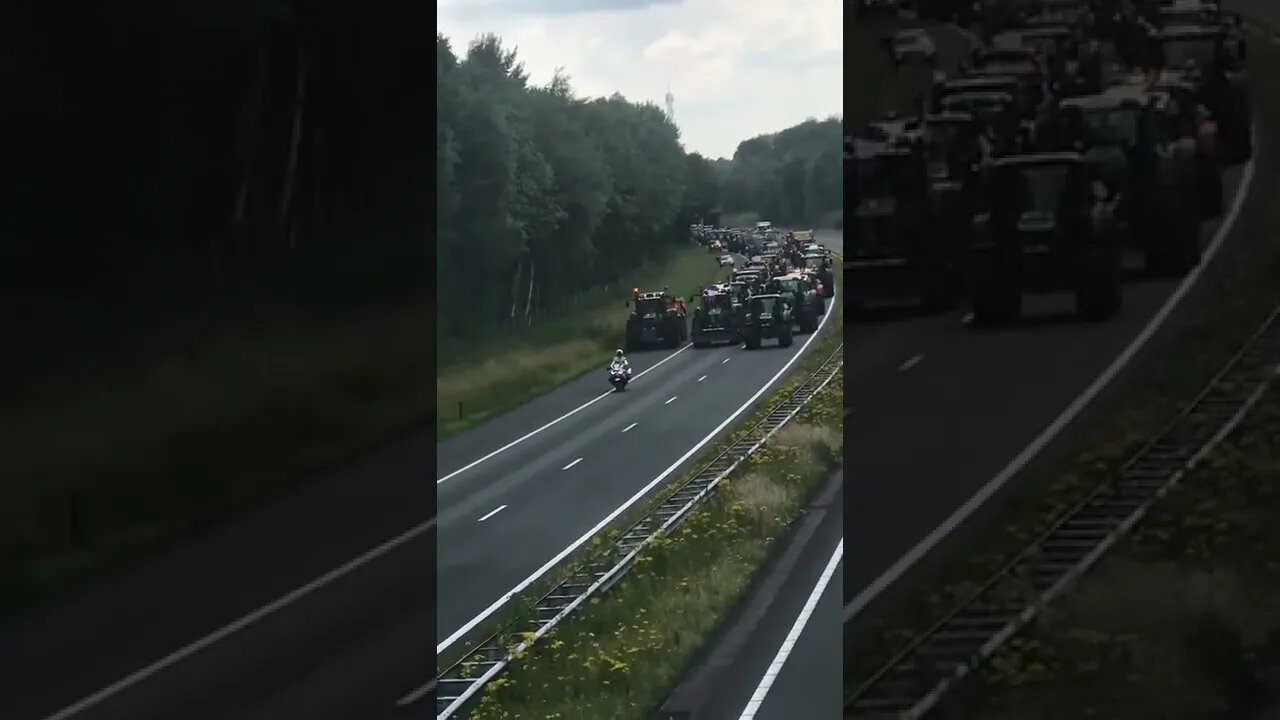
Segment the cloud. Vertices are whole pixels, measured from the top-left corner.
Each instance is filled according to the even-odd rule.
[[[843,3],[839,0],[692,0],[657,2],[650,0],[534,0],[482,3],[454,0],[438,3],[438,29],[452,40],[459,53],[478,35],[491,31],[502,38],[506,47],[515,47],[534,83],[548,82],[557,67],[565,67],[579,96],[606,96],[618,91],[632,100],[662,105],[669,85],[675,99],[675,116],[687,149],[713,157],[730,157],[740,141],[765,133],[775,132],[810,118],[840,115],[843,107]]]

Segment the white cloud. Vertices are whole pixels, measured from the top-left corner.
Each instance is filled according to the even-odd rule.
[[[460,55],[473,38],[489,31],[501,37],[506,47],[515,47],[534,83],[548,82],[557,67],[565,67],[579,96],[600,96],[619,92],[632,100],[663,104],[668,82],[675,97],[675,115],[687,149],[715,157],[730,157],[741,141],[760,134],[775,132],[814,116],[820,118],[843,113],[843,3],[838,0],[690,0],[645,4],[645,0],[508,0],[485,3],[461,0],[438,0],[438,30],[450,38]]]

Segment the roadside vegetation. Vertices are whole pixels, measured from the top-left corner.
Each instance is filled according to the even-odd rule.
[[[715,495],[670,536],[659,539],[641,554],[635,567],[604,596],[593,598],[584,610],[538,642],[509,672],[490,683],[472,716],[493,720],[534,716],[572,719],[617,718],[650,718],[712,638],[721,620],[730,612],[801,509],[842,458],[841,412],[843,393],[842,374],[838,376],[734,476],[723,483]]]
[[[17,142],[6,155],[8,208],[0,219],[0,319],[6,331],[0,362],[0,615],[41,602],[262,498],[429,421],[435,304],[424,241],[431,208],[421,127],[430,120],[417,99],[407,95],[402,50],[418,42],[409,28],[388,27],[363,10],[342,17],[331,7],[249,0],[230,6],[217,0],[182,0],[164,11],[142,4],[85,6],[71,23],[50,5],[7,16],[13,98],[8,116]],[[45,56],[46,44],[25,42],[51,29],[94,61],[76,64]],[[380,40],[356,57],[331,39],[342,27]],[[86,107],[128,108],[126,112],[84,113]]]
[[[966,694],[971,712],[993,720],[1020,718],[1151,717],[1185,720],[1213,717],[1247,718],[1280,700],[1280,523],[1280,392],[1274,385],[1242,425],[1203,466],[1188,476],[1138,529],[1038,623],[1034,632],[1000,654]]]
[[[553,703],[564,718],[651,717],[687,671],[788,530],[799,511],[843,457],[842,435],[843,375],[838,373],[825,390],[744,467],[673,535],[646,551],[646,559],[606,593],[591,601],[560,628],[544,637],[485,693],[477,718],[523,717],[537,709],[539,717],[551,717]],[[611,524],[611,528],[510,604],[491,627],[532,627],[532,602],[563,580],[571,570],[614,541],[637,520],[653,512],[664,497],[691,478],[804,383],[843,342],[842,306],[835,304],[821,334],[781,384],[736,425],[740,428],[704,451],[646,501]],[[732,510],[743,496],[761,518],[757,524],[741,523],[743,508]],[[616,625],[628,616],[650,618],[646,626],[628,622],[627,631],[614,640]],[[467,651],[459,646],[437,660],[441,671]],[[609,670],[600,652],[627,662],[629,671]],[[589,656],[597,666],[593,674],[570,667],[575,662],[586,663]],[[632,649],[652,645],[652,632],[663,633],[665,648]],[[719,527],[727,516],[735,518],[732,530]],[[682,579],[715,576],[714,584]],[[762,514],[767,507],[777,509],[771,521]],[[570,683],[557,679],[567,674]]]
[[[1275,387],[1216,454],[1157,505],[1138,530],[1044,615],[1027,637],[1015,639],[974,682],[962,684],[954,698],[959,715],[997,718],[1136,717],[1201,718],[1235,716],[1268,697],[1279,700],[1280,610],[1276,604],[1280,467],[1277,463],[1277,392]],[[1141,356],[1060,440],[1059,448],[1033,468],[1024,482],[980,520],[985,528],[962,534],[906,578],[894,592],[893,607],[872,607],[847,630],[846,640],[861,650],[846,663],[846,689],[854,688],[897,650],[962,600],[1092,488],[1112,476],[1202,388],[1280,302],[1280,249],[1274,230],[1280,220],[1280,167],[1263,135],[1259,140],[1253,185],[1232,236]],[[1280,84],[1260,70],[1251,74],[1258,131],[1265,134],[1280,121]],[[1253,69],[1271,67],[1280,55],[1270,43],[1254,43]]]
[[[592,370],[603,370],[615,348],[621,347],[629,310],[625,305],[634,288],[660,289],[667,286],[676,297],[687,297],[724,276],[714,256],[698,246],[686,245],[672,251],[665,260],[655,261],[623,274],[618,282],[584,294],[565,313],[528,328],[514,328],[509,332],[456,341],[469,346],[464,349],[442,347],[436,383],[437,437],[447,437],[532,399]]]
[[[843,342],[842,305],[836,304],[830,307],[831,316],[804,356],[795,363],[771,393],[760,399],[750,411],[739,417],[732,430],[721,439],[707,446],[681,470],[670,476],[662,486],[651,491],[650,496],[622,515],[589,544],[570,555],[540,581],[512,600],[502,612],[497,613],[487,627],[493,628],[530,625],[536,599],[550,591],[572,574],[573,570],[613,543],[636,522],[654,512],[667,495],[696,476],[700,470],[725,451],[764,419],[782,399],[790,396],[826,361]],[[484,636],[479,636],[455,646],[437,658],[438,670],[443,670],[471,650]],[[842,283],[842,275],[836,274],[836,283]]]

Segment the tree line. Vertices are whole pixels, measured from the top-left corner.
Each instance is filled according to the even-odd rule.
[[[436,210],[437,286],[442,308],[437,331],[454,338],[505,326],[526,326],[568,304],[572,298],[615,281],[635,265],[664,258],[674,248],[689,241],[689,224],[718,221],[723,210],[756,209],[782,223],[816,216],[841,204],[841,141],[838,121],[808,122],[780,133],[743,142],[732,160],[714,160],[683,150],[678,130],[655,104],[632,102],[617,94],[607,98],[576,98],[568,75],[561,70],[545,86],[532,85],[517,55],[492,34],[478,37],[459,53],[448,38],[437,33]]]
[[[109,0],[77,4],[71,16],[55,3],[17,4],[0,13],[0,41],[7,68],[5,183],[6,213],[0,213],[0,279],[4,289],[79,294],[104,289],[124,293],[144,274],[166,279],[174,291],[260,290],[282,294],[298,290],[304,277],[324,295],[346,295],[344,291],[427,288],[428,144],[422,133],[430,111],[421,95],[421,41],[406,24],[353,0],[314,3],[297,0]],[[373,283],[365,276],[374,268],[400,269],[395,278]]]
[[[843,206],[843,125],[840,117],[821,120],[811,119],[777,133],[759,136],[740,143],[732,159],[722,164],[724,210],[726,214],[752,213],[783,226],[814,225],[839,222]]]

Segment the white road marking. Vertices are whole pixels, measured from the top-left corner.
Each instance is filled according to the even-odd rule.
[[[664,405],[669,404],[673,402],[677,399],[678,396],[674,396],[668,400],[664,402]]]
[[[708,376],[706,375],[704,375],[699,378],[698,379],[696,382],[701,382],[705,380]]]
[[[638,425],[638,422],[633,422],[621,431],[623,433],[627,432],[631,429]]]
[[[382,544],[234,621],[47,717],[42,720],[66,720],[190,657],[373,561],[392,550],[409,542],[436,526],[437,519],[432,517]],[[624,511],[705,444],[768,389],[801,355],[818,333],[815,332],[775,376],[768,381],[757,393],[671,467],[615,511],[586,535],[568,548],[445,642],[438,646],[438,654],[503,604],[506,598],[526,587]],[[437,480],[439,484],[497,455],[613,393],[609,391],[475,461]],[[692,344],[687,344],[654,365],[638,374],[633,379],[643,376],[688,349]]]
[[[438,485],[484,462],[553,426],[601,400],[615,394],[613,390],[604,393],[515,440],[460,468],[436,480]],[[633,381],[656,369],[692,346],[687,344],[657,363],[632,377]]]
[[[437,655],[443,654],[452,645],[506,604],[508,600],[528,587],[568,556],[590,540],[675,471],[716,437],[740,415],[746,411],[781,378],[802,355],[812,342],[819,337],[823,328],[832,314],[824,314],[817,331],[811,333],[800,347],[775,374],[738,408],[659,475],[651,480],[626,501],[534,572],[496,600],[492,604],[437,645]]]
[[[401,707],[415,703],[435,688],[436,684],[435,678],[406,695],[396,702],[396,706]]]
[[[727,357],[722,360],[722,364],[724,364],[730,361],[731,357]]]
[[[437,520],[433,517],[400,535],[262,607],[110,685],[48,717],[43,720],[65,720],[176,664],[186,658],[220,641],[271,614],[295,602],[318,589],[353,571],[434,528]]]
[[[584,459],[579,457],[568,464],[561,469],[566,470],[570,469],[579,463]]]
[[[504,509],[509,506],[504,504],[495,509],[483,516],[478,519],[478,522],[483,522],[488,519],[495,515]]]
[[[905,372],[914,367],[922,361],[924,356],[921,354],[917,354],[906,361],[898,368],[899,372]]]
[[[1203,255],[1202,261],[1182,281],[1147,325],[1096,379],[1002,470],[933,531],[845,606],[843,618],[846,623],[873,601],[876,597],[895,582],[1003,487],[1039,452],[1061,432],[1106,386],[1146,344],[1176,306],[1188,292],[1216,254],[1237,221],[1253,180],[1255,165],[1251,159],[1245,166],[1239,188],[1228,211]]]
[[[808,622],[822,594],[828,585],[842,557],[843,551],[843,538],[838,544],[822,574],[809,596],[781,646],[766,671],[750,699],[739,720],[752,720],[756,715]]]

